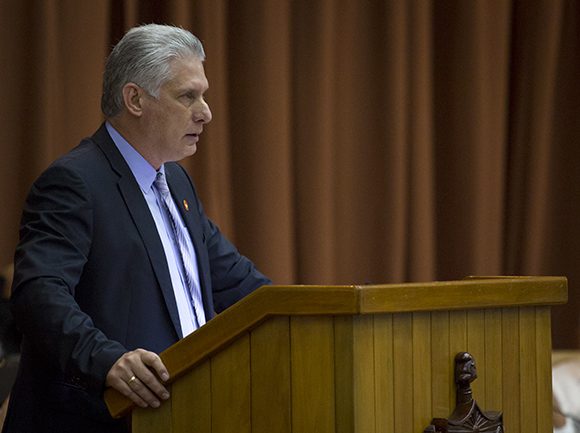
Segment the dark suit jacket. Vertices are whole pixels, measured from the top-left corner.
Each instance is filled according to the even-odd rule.
[[[102,398],[106,374],[116,360],[125,352],[139,347],[159,353],[182,337],[180,323],[164,251],[153,220],[136,180],[103,125],[96,133],[49,167],[34,184],[25,204],[16,254],[12,304],[16,322],[23,334],[21,366],[13,391],[4,432],[44,433],[125,431],[125,424],[111,421]],[[206,216],[190,179],[182,167],[175,163],[166,163],[166,173],[171,192],[188,228],[197,254],[204,308],[209,319],[253,290],[269,282],[247,258],[243,257]],[[189,210],[184,209],[183,199],[187,201]]]

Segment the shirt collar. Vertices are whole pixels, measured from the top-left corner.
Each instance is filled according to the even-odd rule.
[[[106,122],[106,127],[115,145],[127,163],[141,189],[144,193],[148,193],[151,191],[151,187],[156,178],[157,172],[133,146],[125,140],[117,130],[108,122]],[[161,165],[159,171],[164,173],[164,165]]]

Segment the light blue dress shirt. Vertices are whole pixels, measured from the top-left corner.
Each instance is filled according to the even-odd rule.
[[[171,222],[157,190],[152,186],[158,172],[143,157],[140,153],[135,150],[114,128],[110,123],[106,122],[106,127],[116,146],[127,163],[139,185],[153,218],[163,246],[168,266],[177,305],[183,338],[205,323],[203,305],[196,305],[188,290],[178,245],[174,238]],[[184,233],[187,233],[187,242],[193,258],[193,272],[195,289],[199,291],[200,285],[195,250],[188,232],[183,225],[183,220],[177,221],[183,227]],[[158,170],[164,172],[164,165]]]

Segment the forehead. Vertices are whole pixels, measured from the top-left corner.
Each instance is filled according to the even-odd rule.
[[[174,59],[170,64],[171,72],[171,78],[162,86],[171,89],[191,88],[200,91],[205,91],[209,86],[205,73],[203,63],[201,59],[192,56],[192,57]]]

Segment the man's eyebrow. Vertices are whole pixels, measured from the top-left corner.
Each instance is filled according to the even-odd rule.
[[[199,83],[195,85],[190,85],[192,84],[188,83],[181,86],[177,86],[176,88],[177,92],[184,94],[189,92],[204,93],[209,89],[209,85],[206,85],[202,83]]]

